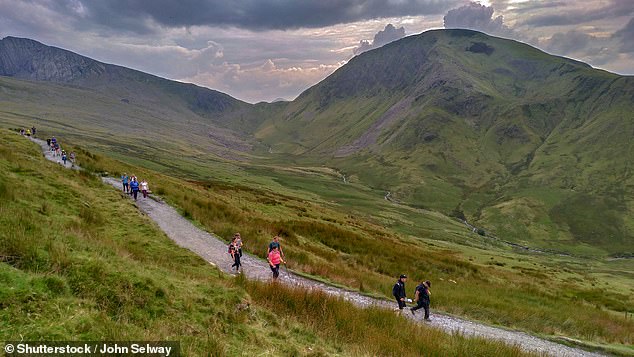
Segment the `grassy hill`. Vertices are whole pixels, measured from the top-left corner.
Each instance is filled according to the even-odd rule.
[[[412,207],[429,209],[467,219],[488,233],[516,243],[588,256],[627,255],[634,251],[634,233],[631,165],[634,79],[596,70],[583,63],[547,54],[521,43],[466,30],[443,30],[414,35],[360,55],[291,102],[250,105],[214,91],[99,62],[33,41],[8,37],[0,41],[0,73],[29,81],[0,77],[0,109],[16,123],[30,121],[65,132],[74,141],[123,158],[130,158],[156,169],[168,169],[202,179],[201,172],[218,172],[224,180],[233,180],[233,172],[271,166],[328,167],[377,192],[379,198],[389,191],[392,199]]]
[[[53,135],[79,146],[81,162],[92,171],[133,172],[149,178],[154,188],[185,215],[224,237],[238,230],[251,241],[247,247],[259,256],[269,237],[281,230],[294,270],[369,293],[388,295],[394,276],[406,270],[414,280],[431,277],[435,283],[434,306],[454,314],[551,336],[569,336],[631,353],[633,325],[626,313],[632,313],[632,259],[607,259],[605,255],[631,252],[630,193],[627,130],[632,80],[596,70],[573,61],[552,57],[519,43],[492,38],[479,33],[441,31],[411,37],[360,56],[291,103],[254,106],[262,115],[257,128],[227,129],[217,122],[200,124],[201,116],[190,111],[174,112],[179,106],[124,103],[119,97],[80,86],[0,77],[0,123],[6,127],[39,127],[43,136]],[[252,130],[256,139],[246,137],[246,148],[207,140],[209,132],[228,130],[239,139]],[[464,216],[500,238],[478,235],[448,215]],[[570,255],[542,253],[514,247],[503,240],[574,253]],[[430,69],[409,79],[406,58]],[[390,81],[388,60],[400,61],[406,70]],[[399,83],[416,86],[413,99]],[[369,74],[378,78],[355,81],[358,76]],[[373,63],[384,63],[384,71],[376,70]],[[195,130],[179,130],[183,125],[197,126]],[[531,63],[513,62],[517,55]],[[383,198],[390,190],[392,202]]]
[[[411,36],[358,56],[288,105],[283,114],[264,122],[254,135],[272,147],[272,160],[287,161],[287,154],[298,165],[324,164],[336,168],[364,184],[390,192],[393,198],[407,204],[462,215],[489,231],[512,241],[584,254],[622,253],[634,250],[631,195],[632,189],[631,161],[634,102],[634,79],[596,70],[583,63],[549,55],[522,43],[492,37],[469,30],[441,30]]]
[[[413,210],[409,207],[370,201],[365,191],[317,174],[277,172],[277,180],[261,186],[214,181],[183,180],[77,149],[85,167],[98,172],[131,172],[150,181],[152,189],[181,210],[182,214],[222,237],[229,237],[234,231],[240,231],[245,239],[247,251],[261,257],[271,236],[281,232],[290,268],[307,275],[369,293],[382,295],[389,298],[395,272],[407,271],[413,281],[431,277],[434,282],[434,308],[465,317],[551,336],[568,336],[627,354],[632,341],[631,298],[634,294],[632,289],[631,260],[604,261],[517,250],[512,247],[468,231],[462,225],[437,213]],[[322,199],[297,189],[288,189],[287,183],[329,191]],[[349,202],[354,202],[356,209],[348,209]],[[394,228],[386,229],[383,222],[391,224]],[[579,308],[584,309],[584,314],[578,314]],[[369,205],[366,212],[362,204]]]
[[[393,353],[400,355],[439,355],[460,356],[465,349],[476,355],[524,356],[518,349],[487,341],[448,335],[407,321],[388,311],[356,309],[348,303],[319,294],[284,288],[276,284],[265,284],[230,278],[192,253],[175,245],[127,199],[89,173],[70,171],[43,159],[38,146],[11,132],[0,130],[0,138],[4,144],[0,150],[0,274],[0,337],[4,340],[180,340],[182,355],[242,355],[246,354],[319,356],[324,355],[382,355]],[[409,343],[394,345],[394,341],[403,338]]]
[[[250,142],[241,133],[260,119],[258,107],[233,98],[223,93],[191,84],[172,81],[128,68],[104,63],[58,48],[44,45],[36,41],[22,38],[6,37],[0,41],[0,75],[25,81],[23,85],[13,82],[4,84],[4,98],[14,103],[24,104],[35,98],[33,112],[58,122],[91,125],[100,135],[107,134],[125,135],[154,142],[154,147],[163,144],[176,145],[183,140],[201,150],[249,151]],[[42,91],[36,95],[36,87],[42,85]]]

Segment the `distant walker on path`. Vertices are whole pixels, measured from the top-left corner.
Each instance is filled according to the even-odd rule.
[[[130,189],[131,193],[133,196],[135,201],[137,200],[137,196],[139,191],[139,183],[137,180],[136,176],[132,176],[132,179],[129,184]]]
[[[279,276],[279,268],[281,263],[285,263],[280,254],[280,252],[279,247],[275,247],[269,252],[268,256],[268,260],[270,267],[271,270],[273,274],[273,279],[276,280]]]
[[[236,244],[237,237],[234,235],[231,242],[230,243],[228,249],[228,251],[232,258],[234,262],[231,267],[235,267],[236,268],[236,272],[239,272],[239,270],[241,266],[240,255],[238,251],[237,242]]]
[[[123,187],[123,192],[129,192],[129,177],[125,172],[121,177],[121,179]]]
[[[393,295],[396,299],[398,306],[399,312],[402,312],[406,305],[406,300],[405,283],[407,280],[407,275],[401,274],[399,278],[393,287],[393,292],[392,290]]]
[[[236,248],[238,253],[241,258],[242,256],[242,248],[243,244],[240,233],[239,234],[238,232],[234,234]]]
[[[429,316],[430,298],[431,293],[429,289],[431,286],[431,282],[428,280],[421,283],[416,287],[415,300],[417,302],[417,306],[411,308],[411,312],[415,315],[415,311],[423,307],[425,312],[424,319],[426,320],[430,320]]]
[[[149,188],[148,182],[144,179],[143,179],[140,184],[141,191],[142,191],[144,199],[145,198],[147,198],[147,195]]]
[[[267,254],[269,254],[274,248],[278,248],[280,254],[283,260],[285,257],[283,250],[279,241],[280,238],[279,235],[277,235],[273,237],[273,241],[269,244]]]

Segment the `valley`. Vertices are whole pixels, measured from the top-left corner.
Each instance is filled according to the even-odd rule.
[[[433,307],[452,315],[524,331],[558,341],[572,338],[585,347],[626,355],[632,355],[634,243],[632,152],[634,79],[593,69],[582,63],[549,55],[520,43],[465,30],[429,31],[360,55],[291,102],[246,104],[217,92],[83,59],[79,55],[63,52],[64,63],[78,61],[103,70],[50,73],[34,61],[30,72],[4,69],[0,78],[0,125],[4,128],[37,127],[41,138],[54,135],[77,151],[86,170],[116,176],[128,171],[149,179],[155,192],[200,227],[225,239],[238,230],[247,238],[246,250],[261,259],[270,236],[281,234],[291,270],[308,277],[378,297],[389,297],[396,275],[405,272],[415,281],[430,278],[434,283]]]

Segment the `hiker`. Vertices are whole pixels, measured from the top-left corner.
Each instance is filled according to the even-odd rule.
[[[423,282],[416,287],[415,298],[416,303],[417,301],[417,306],[411,308],[411,313],[415,316],[415,311],[423,307],[425,312],[424,319],[426,320],[430,320],[429,316],[430,298],[431,293],[429,289],[431,286],[431,282],[428,280]]]
[[[279,276],[279,268],[281,263],[286,263],[280,254],[280,249],[277,245],[276,247],[272,248],[269,253],[267,258],[270,266],[270,268],[273,274],[273,279],[276,280]]]
[[[235,241],[235,245],[238,253],[241,258],[242,256],[242,242],[240,233],[235,233],[234,235]]]
[[[63,154],[62,152],[62,157],[63,165],[66,166],[67,158],[67,156],[65,152]]]
[[[144,179],[143,179],[140,184],[141,191],[142,191],[144,199],[145,198],[147,198],[147,193],[149,189],[149,186],[146,180]]]
[[[132,176],[132,180],[130,181],[129,186],[131,192],[136,202],[139,189],[139,183],[137,180],[136,176]]]
[[[32,130],[28,129],[26,131],[26,136],[30,136],[29,137],[31,136],[31,131]]]
[[[70,154],[71,168],[74,168],[75,164],[75,159],[76,157],[74,152],[71,152]]]
[[[20,130],[20,135],[24,135],[23,136],[25,135],[25,131],[22,127]]]
[[[129,192],[129,182],[128,184],[129,178],[126,173],[122,173],[124,174],[121,177],[121,179],[123,187],[123,192]]]
[[[398,280],[393,287],[393,291],[392,292],[394,297],[395,297],[398,304],[399,314],[403,310],[406,305],[406,300],[405,283],[408,277],[404,274],[401,274]]]
[[[278,248],[279,251],[282,259],[286,258],[285,257],[285,256],[280,243],[279,240],[279,235],[275,235],[277,236],[274,236],[273,240],[269,245],[267,254],[269,254],[274,248]]]
[[[51,139],[49,138],[47,138],[47,146],[49,149],[50,150],[51,143]]]
[[[56,138],[54,136],[51,138],[51,142],[55,147],[55,145],[57,142]]]
[[[31,129],[32,136],[35,137],[36,135],[36,129],[34,125]]]
[[[231,242],[230,242],[228,250],[229,250],[229,253],[234,261],[234,262],[231,267],[233,268],[235,265],[236,271],[237,272],[239,272],[239,269],[241,265],[240,256],[238,252],[237,244],[236,241],[237,237],[234,235]]]

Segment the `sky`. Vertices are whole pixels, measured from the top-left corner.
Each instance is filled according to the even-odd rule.
[[[621,74],[634,75],[634,0],[295,0],[0,0],[0,39],[7,36],[26,37],[105,62],[125,66],[167,78],[209,87],[250,103],[280,99],[292,100],[304,90],[317,83],[358,54],[406,36],[440,28],[467,28],[528,43],[549,53],[579,60],[598,68]]]

